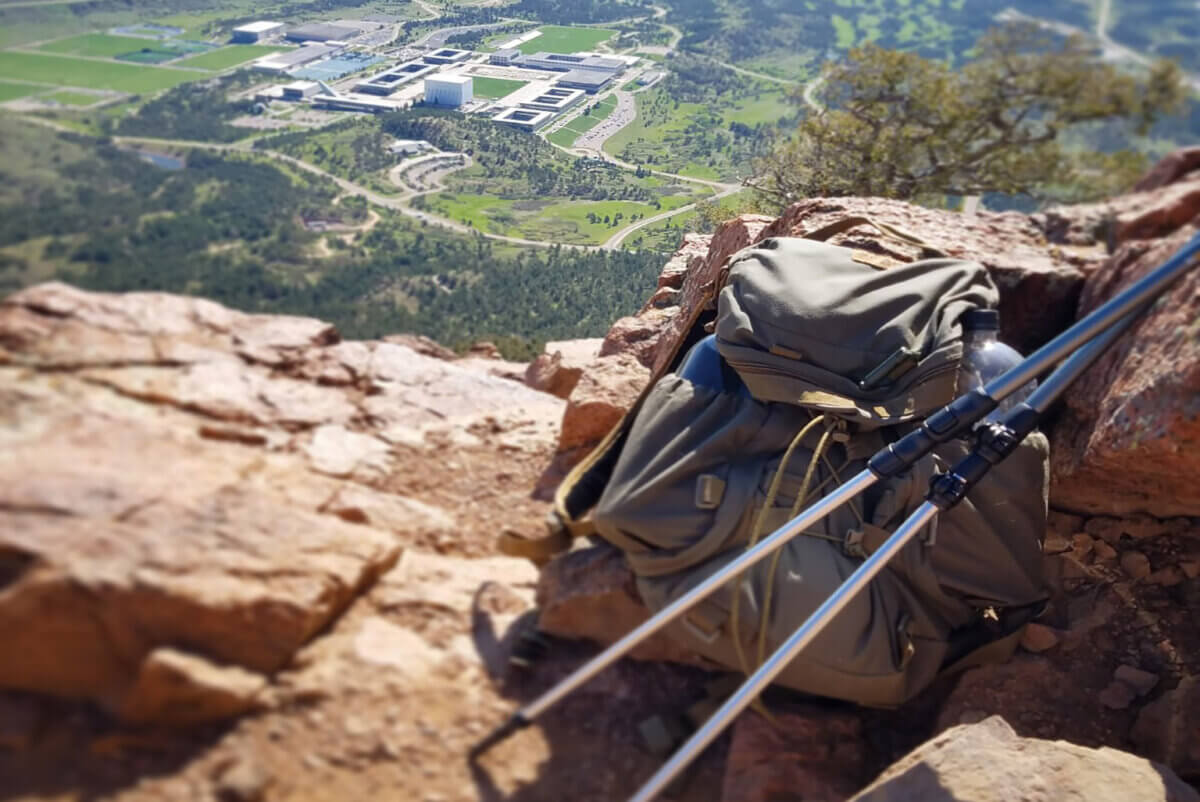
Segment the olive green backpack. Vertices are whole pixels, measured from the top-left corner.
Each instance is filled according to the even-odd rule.
[[[941,257],[882,269],[859,252],[801,238],[773,238],[734,255],[711,290],[708,308],[699,308],[662,375],[656,376],[626,417],[568,477],[557,493],[552,537],[535,548],[565,548],[577,535],[595,535],[623,550],[649,609],[659,610],[864,467],[869,457],[965,390],[956,385],[963,352],[961,316],[971,309],[996,307],[999,294],[982,266]],[[938,516],[776,680],[796,690],[875,706],[898,705],[928,686],[939,674],[961,665],[1008,658],[1024,626],[1044,601],[1041,545],[1047,514],[1048,442],[1036,432],[1007,461],[992,470],[961,505]],[[751,671],[799,626],[924,499],[932,474],[953,465],[970,447],[959,440],[941,446],[906,474],[877,484],[692,609],[667,630],[697,652],[732,669]],[[697,383],[675,372],[690,349],[714,329],[717,349],[736,389]],[[507,551],[530,553],[530,544],[507,543]]]

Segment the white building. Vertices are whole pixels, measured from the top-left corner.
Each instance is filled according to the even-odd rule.
[[[282,95],[283,99],[288,100],[297,101],[312,97],[321,91],[320,85],[315,81],[298,80],[282,86]]]
[[[389,152],[395,155],[406,157],[415,155],[435,150],[432,144],[424,140],[396,139],[388,147]]]
[[[470,75],[437,75],[424,78],[425,99],[426,103],[440,106],[459,107],[473,100],[473,81]]]
[[[232,42],[237,43],[246,43],[251,44],[281,33],[285,28],[284,23],[268,21],[256,21],[233,29]]]
[[[518,129],[531,132],[537,130],[557,116],[554,111],[522,108],[511,108],[492,118],[496,122],[508,125]]]

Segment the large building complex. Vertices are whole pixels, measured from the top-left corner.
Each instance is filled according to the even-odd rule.
[[[464,105],[473,99],[473,82],[470,75],[437,75],[424,78],[425,100],[427,104],[457,108]]]
[[[362,33],[360,29],[348,26],[325,23],[315,23],[299,26],[288,31],[286,36],[289,40],[297,42],[308,42],[347,41],[356,37]]]
[[[311,44],[296,49],[273,54],[260,59],[254,63],[257,68],[273,72],[286,72],[323,58],[331,57],[343,49],[339,46],[323,44]]]
[[[498,123],[535,132],[609,85],[639,58],[597,52],[522,54],[515,45],[532,38],[526,33],[487,56],[438,44],[408,46],[390,51],[403,60],[371,75],[364,69],[384,60],[377,48],[391,30],[372,21],[339,20],[302,25],[286,32],[289,39],[306,42],[301,48],[267,56],[256,62],[260,68],[289,74],[291,82],[259,91],[255,97],[264,104],[274,101],[306,102],[323,109],[373,113],[398,111],[419,103],[487,116]],[[280,36],[277,23],[261,22],[243,27],[245,36]],[[477,77],[483,97],[474,95]]]
[[[431,65],[418,61],[414,61],[398,65],[362,81],[355,85],[354,91],[369,94],[384,96],[390,95],[403,85],[438,71],[437,65]]]
[[[285,27],[283,23],[267,21],[257,21],[234,28],[231,40],[235,43],[252,44],[282,33]]]
[[[621,58],[609,57],[588,53],[566,54],[539,52],[529,55],[524,55],[514,48],[497,51],[489,56],[489,63],[498,66],[566,73],[556,81],[559,85],[593,94],[604,88],[627,68],[628,62]]]
[[[448,48],[442,48],[424,56],[425,62],[431,64],[449,64],[465,62],[473,55],[471,51]]]

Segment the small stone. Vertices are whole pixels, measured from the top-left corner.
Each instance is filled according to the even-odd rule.
[[[1184,581],[1185,577],[1183,571],[1177,566],[1171,565],[1154,572],[1148,578],[1147,582],[1165,587],[1173,587]]]
[[[1134,551],[1128,551],[1121,555],[1120,560],[1120,564],[1123,571],[1131,578],[1137,580],[1144,579],[1151,574],[1151,566],[1148,558],[1140,552]]]
[[[1114,710],[1125,710],[1135,698],[1135,691],[1128,684],[1118,681],[1113,681],[1099,694],[1099,700],[1104,706]]]
[[[1180,563],[1180,568],[1187,579],[1194,579],[1200,576],[1200,561],[1186,561]]]
[[[40,725],[42,717],[38,704],[32,698],[0,695],[0,749],[8,749],[16,751],[22,751],[29,748],[33,743],[35,733]]]
[[[1071,550],[1072,546],[1071,542],[1057,532],[1051,531],[1047,533],[1043,546],[1043,553],[1047,555],[1054,555],[1063,553]]]
[[[267,788],[271,784],[271,779],[258,763],[245,758],[241,758],[228,765],[219,775],[214,788],[215,796],[222,802],[259,802],[263,799]]]
[[[315,753],[309,753],[302,758],[302,762],[305,767],[315,770],[323,767],[326,765],[326,761],[319,755]]]
[[[987,713],[981,710],[968,708],[961,713],[958,719],[959,724],[974,724],[984,720],[988,717]]]
[[[1098,559],[1107,561],[1115,559],[1117,555],[1116,550],[1109,544],[1101,540],[1093,540],[1093,552]]]
[[[343,728],[348,735],[353,736],[360,736],[366,734],[371,730],[371,726],[361,718],[353,715],[347,715],[343,721]]]
[[[1027,625],[1021,639],[1021,645],[1027,652],[1040,653],[1057,646],[1060,641],[1059,635],[1050,627],[1035,622]]]
[[[1072,547],[1077,559],[1083,560],[1087,555],[1093,551],[1094,540],[1091,536],[1085,533],[1077,533],[1072,536]]]
[[[376,757],[396,760],[401,757],[402,751],[394,744],[389,740],[385,738],[381,738],[375,747],[374,754]]]
[[[1115,672],[1114,678],[1130,686],[1138,696],[1145,696],[1158,684],[1159,678],[1156,674],[1128,665],[1120,665]]]

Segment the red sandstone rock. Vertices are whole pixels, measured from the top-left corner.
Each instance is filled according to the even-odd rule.
[[[530,363],[525,372],[524,380],[530,387],[564,399],[569,398],[585,368],[598,354],[602,340],[593,339],[547,343],[543,353]]]
[[[52,283],[24,290],[0,302],[0,642],[0,687],[91,700],[120,717],[149,724],[205,721],[252,709],[269,676],[286,666],[309,640],[329,627],[399,557],[402,543],[449,531],[460,542],[464,518],[478,520],[477,499],[497,496],[497,477],[476,459],[465,469],[452,460],[486,436],[504,452],[506,477],[527,450],[548,454],[550,421],[560,419],[564,402],[524,386],[390,343],[341,343],[329,325],[312,319],[246,315],[204,300],[151,293],[99,294]],[[429,502],[441,487],[470,486],[443,509]],[[420,500],[402,495],[414,469],[423,482]],[[426,449],[426,436],[444,442]],[[515,515],[511,498],[502,514]]]
[[[1200,316],[1200,272],[1193,271],[1183,278],[1068,391],[1065,411],[1052,431],[1052,501],[1057,507],[1123,516],[1140,512],[1160,517],[1200,514],[1200,482],[1196,482],[1200,451],[1200,338],[1195,327]],[[1197,231],[1191,225],[1158,242],[1129,241],[1090,279],[1080,302],[1079,315],[1085,314],[1164,261]],[[1200,218],[1200,195],[1193,215]]]
[[[872,785],[853,798],[852,802],[906,802],[920,800],[970,800],[974,802],[1009,802],[1016,799],[1037,802],[1071,799],[1082,799],[1111,802],[1136,799],[1148,802],[1198,802],[1200,795],[1166,768],[1136,756],[1110,748],[1092,749],[1065,742],[1019,737],[1002,717],[994,716],[978,723],[956,727],[939,735],[885,771]]]
[[[559,451],[585,448],[595,445],[616,425],[642,392],[650,375],[642,364],[628,354],[597,358],[584,370],[570,396],[563,416],[559,442]]]
[[[828,711],[815,706],[796,706],[783,709],[771,708],[773,723],[752,712],[744,713],[734,724],[722,795],[724,802],[771,802],[775,800],[796,799],[808,802],[843,802],[869,778],[864,774],[867,749],[864,741],[862,720],[855,711]]]
[[[1139,751],[1154,760],[1161,761],[1185,777],[1200,777],[1200,677],[1193,676],[1184,679],[1176,688],[1165,693],[1142,710],[1129,735]]]
[[[621,355],[631,355],[649,369],[653,366],[660,339],[668,329],[668,323],[677,317],[679,310],[675,308],[649,308],[636,315],[620,319],[614,323],[604,338],[598,354],[602,357]]]
[[[1157,163],[1132,189],[1136,192],[1141,192],[1153,190],[1175,182],[1192,172],[1200,169],[1200,146],[1178,149],[1169,154]]]
[[[555,558],[542,570],[537,591],[540,631],[568,638],[590,640],[607,646],[647,620],[649,613],[638,596],[633,577],[620,552],[609,545],[574,550]],[[714,667],[693,652],[678,644],[664,632],[653,636],[637,646],[629,655],[634,659],[688,663],[704,667]]]
[[[771,218],[759,215],[742,215],[720,225],[712,236],[708,252],[703,259],[691,258],[689,271],[680,288],[680,293],[676,298],[677,306],[670,311],[677,311],[662,328],[654,349],[647,364],[656,372],[664,368],[679,340],[686,335],[686,329],[710,284],[714,280],[729,256],[760,240]]]

